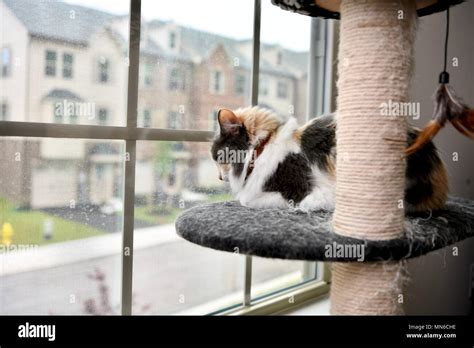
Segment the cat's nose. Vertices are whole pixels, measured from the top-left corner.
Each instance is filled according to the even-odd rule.
[[[223,178],[221,173],[219,173],[218,178],[219,176],[219,180],[223,181]]]

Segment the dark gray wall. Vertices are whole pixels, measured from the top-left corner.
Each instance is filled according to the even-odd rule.
[[[468,314],[470,307],[468,296],[469,282],[469,266],[474,263],[474,238],[455,245],[459,248],[459,256],[453,256],[453,248],[449,247],[444,249],[410,261],[408,265],[411,281],[408,287],[405,301],[407,314]],[[443,57],[445,26],[445,12],[420,18],[415,49],[415,74],[413,78],[412,101],[421,102],[421,119],[412,123],[420,127],[430,120],[433,108],[432,96],[437,86],[438,75],[443,66]],[[450,60],[447,67],[451,77],[451,84],[468,105],[474,108],[474,0],[452,7],[448,58],[458,57],[459,67],[452,67]],[[455,131],[451,125],[447,125],[434,140],[449,171],[451,194],[474,199],[474,142]],[[453,161],[453,152],[458,152],[458,162]]]

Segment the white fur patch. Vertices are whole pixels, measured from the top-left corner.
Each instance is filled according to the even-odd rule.
[[[335,183],[331,179],[328,174],[320,170],[318,166],[314,165],[312,168],[313,176],[316,183],[311,193],[304,198],[299,204],[299,208],[305,211],[325,209],[323,210],[334,210],[335,204]]]
[[[255,160],[252,175],[251,174],[245,183],[245,178],[250,161],[247,157],[242,174],[238,177],[231,173],[230,182],[232,190],[242,205],[252,207],[279,207],[284,208],[288,206],[288,202],[284,200],[280,193],[262,191],[264,185],[267,180],[276,170],[279,164],[285,159],[288,154],[300,152],[300,147],[293,137],[294,132],[298,126],[295,118],[291,117],[283,126],[279,128],[274,138],[266,145],[265,149],[259,157]]]

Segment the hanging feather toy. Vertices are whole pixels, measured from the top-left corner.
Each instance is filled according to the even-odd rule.
[[[469,138],[474,139],[474,109],[468,107],[456,94],[452,86],[449,85],[449,74],[446,70],[447,64],[447,56],[449,29],[449,6],[446,11],[446,32],[444,56],[444,68],[439,77],[439,86],[434,95],[435,105],[432,119],[419,134],[414,143],[406,149],[406,154],[409,155],[414,153],[420,149],[433,138],[448,121],[461,133]]]

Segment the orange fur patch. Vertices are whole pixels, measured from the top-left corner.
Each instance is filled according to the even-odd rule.
[[[282,120],[274,113],[267,109],[256,107],[249,107],[245,108],[240,108],[234,111],[235,114],[243,124],[245,127],[252,143],[254,144],[268,138],[273,136],[277,129],[282,124]]]

